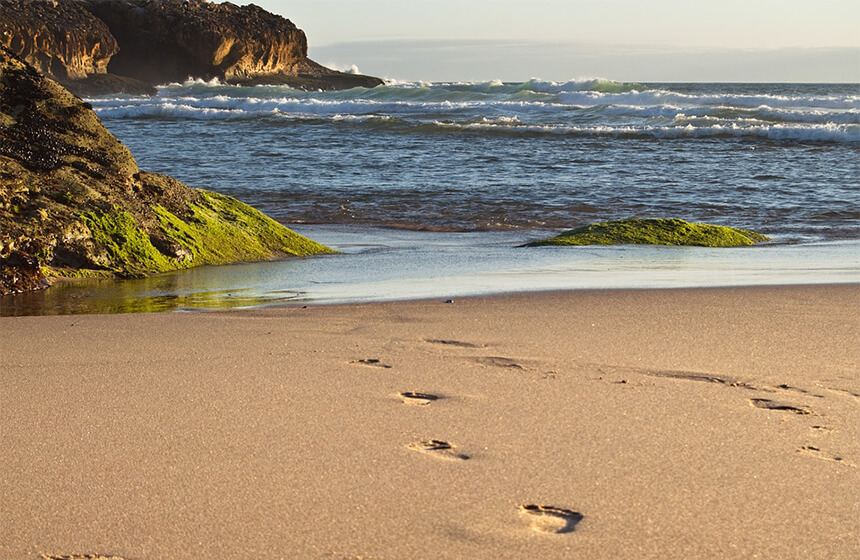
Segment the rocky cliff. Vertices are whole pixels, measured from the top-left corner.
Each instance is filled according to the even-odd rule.
[[[0,35],[4,44],[40,72],[61,79],[79,79],[91,74],[106,73],[109,60],[120,48],[105,24],[77,3],[49,1],[37,1],[8,0],[0,4]]]
[[[231,197],[188,187],[168,177],[140,171],[131,153],[105,129],[89,106],[0,46],[0,295],[44,287],[53,276],[136,276],[199,265],[270,259],[283,256],[324,253],[330,250],[291,231]]]
[[[155,94],[153,86],[131,79],[117,76],[108,72],[107,68],[112,56],[118,52],[119,45],[107,26],[75,0],[0,0],[0,44],[8,48],[43,74],[50,76],[75,92],[82,95],[112,92],[123,92],[137,94]]]
[[[0,0],[0,42],[45,74],[54,78],[81,95],[115,92],[151,93],[154,85],[184,80],[189,77],[220,80],[240,84],[282,84],[308,89],[340,89],[352,87],[373,87],[383,82],[377,78],[342,73],[324,67],[308,59],[306,35],[289,20],[253,5],[239,6],[229,3],[218,4],[199,0]]]

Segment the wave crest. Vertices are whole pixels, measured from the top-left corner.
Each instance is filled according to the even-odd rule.
[[[686,86],[674,90],[664,85],[650,90],[642,84],[618,82],[598,78],[563,82],[550,82],[534,79],[516,84],[498,81],[435,83],[411,82],[333,92],[305,92],[282,86],[231,87],[216,80],[191,80],[162,87],[155,98],[120,96],[91,99],[97,113],[105,119],[158,119],[231,120],[271,119],[275,122],[323,122],[386,127],[423,132],[449,130],[490,133],[596,135],[623,137],[678,138],[745,137],[784,141],[860,142],[857,131],[860,126],[860,95],[832,95],[822,88],[807,88],[809,94],[802,95],[789,88],[754,89]]]

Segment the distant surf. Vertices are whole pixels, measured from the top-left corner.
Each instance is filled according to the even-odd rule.
[[[669,138],[739,137],[860,143],[860,95],[804,95],[780,93],[740,93],[682,92],[663,87],[595,79],[560,83],[533,80],[522,83],[483,82],[469,83],[395,83],[369,90],[362,88],[333,93],[303,92],[279,86],[239,87],[212,81],[193,80],[163,86],[156,98],[117,97],[98,99],[95,103],[101,118],[142,118],[229,119],[344,120],[344,116],[374,116],[400,130],[436,125],[440,128],[481,128],[495,132],[502,128],[517,132]],[[510,120],[488,119],[488,112],[517,112]],[[479,120],[458,118],[465,113],[481,113]],[[428,111],[450,118],[427,120]],[[585,124],[599,120],[597,125]]]
[[[221,190],[258,206],[282,221],[296,223],[346,223],[414,229],[463,231],[571,227],[596,218],[679,216],[765,230],[786,242],[855,238],[860,230],[857,209],[860,141],[860,88],[855,84],[642,84],[592,78],[555,82],[534,79],[524,82],[392,82],[376,88],[312,93],[281,86],[237,87],[214,81],[193,80],[161,86],[156,97],[111,96],[89,100],[108,127],[132,148],[146,167],[170,173],[193,185]]]

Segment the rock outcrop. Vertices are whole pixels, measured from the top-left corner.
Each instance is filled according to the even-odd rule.
[[[137,276],[206,264],[220,264],[331,252],[325,247],[296,234],[239,201],[226,196],[189,187],[169,177],[140,171],[129,150],[106,130],[88,105],[0,46],[0,295],[44,287],[55,276]]]
[[[152,93],[154,85],[185,80],[189,77],[220,80],[236,84],[282,84],[305,89],[341,89],[353,87],[373,87],[383,82],[377,78],[338,72],[322,66],[307,58],[307,40],[304,33],[289,20],[254,5],[238,6],[228,2],[219,4],[198,0],[0,0],[0,43],[47,75],[59,81],[76,93],[87,95],[115,92]]]
[[[635,244],[718,247],[732,247],[749,246],[771,240],[767,236],[752,231],[717,225],[698,223],[692,223],[679,219],[632,219],[595,223],[564,232],[555,237],[530,243],[526,246],[569,246]]]
[[[0,5],[0,27],[4,45],[40,72],[61,79],[81,79],[90,74],[106,73],[109,60],[120,48],[105,24],[76,2],[7,0]]]
[[[152,94],[155,90],[150,86],[138,81],[109,74],[107,68],[111,59],[119,50],[119,45],[107,26],[77,1],[39,0],[0,0],[0,44],[6,47],[40,72],[55,79],[76,93],[83,94],[109,92],[124,92],[138,94]]]

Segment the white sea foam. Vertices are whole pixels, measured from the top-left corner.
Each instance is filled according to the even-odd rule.
[[[389,122],[395,120],[394,118],[386,115],[356,115],[348,114],[344,115],[340,114],[335,114],[330,117],[330,120],[336,122],[340,121],[347,122],[368,122],[372,121],[383,122]],[[283,115],[288,117],[290,115]]]
[[[508,131],[518,133],[542,133],[571,136],[632,138],[647,137],[661,139],[706,138],[729,137],[759,139],[805,141],[848,142],[853,143],[860,142],[860,125],[806,125],[792,126],[779,124],[742,126],[735,124],[717,124],[709,126],[695,126],[691,124],[676,126],[610,126],[604,125],[586,126],[540,125],[511,126],[510,124],[497,122],[482,122],[462,123],[439,121],[434,121],[434,126],[450,130],[482,130]]]
[[[181,95],[182,90],[189,95],[208,97],[222,93],[231,97],[262,98],[278,98],[287,95],[301,99],[315,98],[346,100],[374,100],[386,102],[461,102],[494,103],[509,101],[528,101],[561,104],[578,107],[613,106],[644,107],[727,107],[753,109],[762,108],[808,112],[813,111],[860,111],[860,95],[829,96],[726,93],[684,93],[667,89],[650,89],[642,84],[616,82],[600,78],[589,78],[558,82],[535,79],[520,83],[504,83],[498,80],[479,82],[453,82],[433,84],[419,81],[405,82],[389,80],[386,85],[370,89],[358,88],[341,92],[304,92],[284,86],[256,86],[252,88],[228,85],[216,80],[189,79],[182,83],[173,83],[162,87],[162,91],[170,95]]]
[[[506,117],[502,116],[500,117],[490,118],[484,117],[481,119],[481,123],[488,124],[492,124],[507,125],[511,126],[516,125],[520,125],[521,123],[520,119],[516,116],[510,117]]]
[[[230,85],[222,81],[216,77],[209,80],[204,80],[200,78],[189,77],[181,83],[177,82],[173,82],[159,86],[161,88],[171,88],[199,86],[214,87],[225,87]],[[239,87],[237,86],[231,86],[232,87]]]
[[[313,119],[356,123],[384,123],[385,119],[397,120],[397,126],[423,130],[430,122],[444,128],[496,131],[506,129],[535,133],[652,137],[656,138],[749,137],[776,140],[814,140],[838,142],[858,142],[857,131],[860,126],[860,95],[800,95],[801,88],[784,88],[793,95],[777,95],[779,88],[752,94],[725,93],[711,85],[697,93],[689,86],[682,92],[665,89],[635,89],[635,85],[590,78],[559,83],[536,80],[514,84],[495,81],[434,84],[415,82],[371,88],[332,92],[305,92],[281,86],[242,87],[225,85],[215,80],[193,80],[163,88],[157,97],[116,96],[91,100],[98,114],[104,118],[127,118],[250,119],[275,117],[299,122]]]
[[[123,105],[114,107],[97,109],[97,114],[103,118],[119,118],[142,117],[208,119],[243,118],[250,116],[247,112],[240,109],[226,109],[207,107],[195,107],[189,104],[173,103],[163,103],[147,105]]]
[[[210,97],[179,96],[150,99],[142,99],[137,103],[131,103],[127,100],[117,100],[111,103],[103,103],[95,106],[97,112],[104,117],[119,116],[118,109],[122,109],[121,117],[142,116],[157,116],[173,110],[178,104],[188,109],[236,111],[258,114],[267,114],[275,110],[286,113],[309,114],[339,114],[350,113],[354,114],[407,112],[416,109],[446,112],[453,110],[476,106],[472,101],[456,102],[448,100],[433,102],[379,101],[372,99],[336,99],[288,97],[272,98],[234,97],[225,95],[217,95]]]
[[[610,105],[608,106],[597,106],[604,115],[616,117],[665,118],[670,119],[685,117],[711,118],[729,120],[757,120],[762,121],[807,123],[860,124],[860,110],[856,109],[841,110],[797,109],[781,109],[764,105],[753,108],[722,106],[683,107],[672,105],[642,106],[620,105]],[[575,106],[584,109],[588,107]]]
[[[584,106],[614,105],[651,106],[675,105],[682,106],[717,106],[751,108],[765,106],[775,108],[801,108],[855,110],[860,110],[860,97],[815,97],[768,95],[748,95],[730,94],[708,95],[693,95],[663,90],[621,93],[580,92],[561,92],[558,96],[560,102],[571,105]]]

